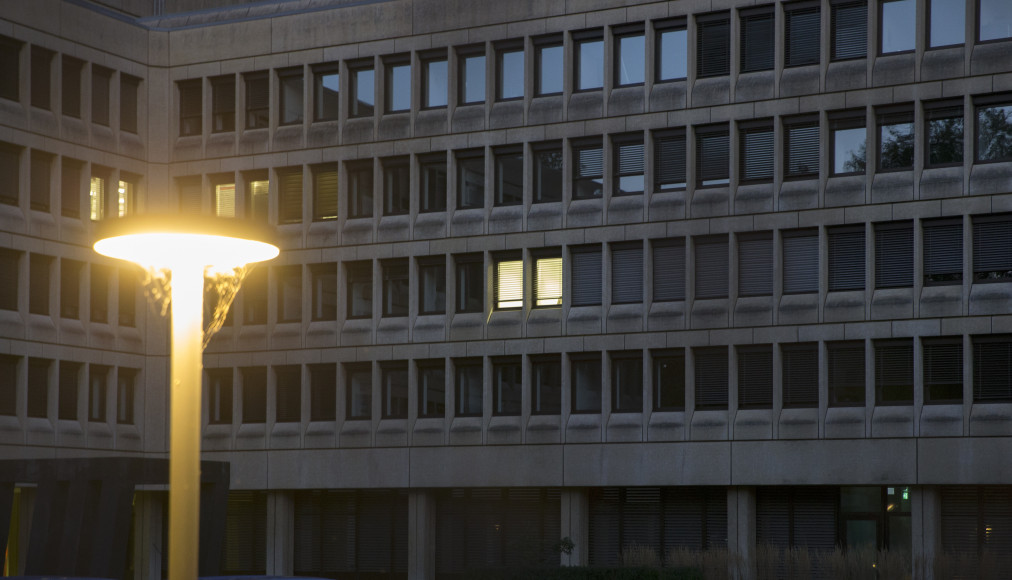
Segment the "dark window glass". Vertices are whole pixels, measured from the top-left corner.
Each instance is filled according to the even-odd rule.
[[[371,160],[367,160],[347,164],[349,201],[349,218],[357,218],[372,217],[374,209],[374,185],[373,164]]]
[[[484,207],[485,175],[484,152],[480,150],[457,154],[457,174],[458,208],[463,209]]]
[[[912,339],[874,340],[876,404],[881,405],[913,405],[913,343]]]
[[[739,347],[737,351],[738,359],[738,408],[743,409],[772,409],[773,395],[773,356],[772,347],[768,345],[755,345],[757,346]]]
[[[371,363],[345,364],[346,416],[346,420],[369,420],[372,415],[372,370]]]
[[[279,71],[278,75],[279,89],[279,125],[299,124],[304,120],[303,108],[303,79],[302,68]]]
[[[49,316],[50,310],[50,274],[53,261],[52,257],[34,253],[30,255],[29,294],[29,313]],[[16,270],[3,270],[7,272],[16,272]],[[16,280],[17,276],[9,276]]]
[[[696,128],[696,157],[697,187],[720,186],[729,184],[729,157],[730,141],[727,125]]]
[[[975,282],[988,281],[1007,281],[1012,279],[1012,217],[1007,215],[977,217],[973,219],[973,278]]]
[[[695,298],[700,299],[728,298],[728,241],[725,235],[709,237],[702,237],[694,239],[695,253]]]
[[[82,163],[65,157],[61,161],[61,212],[64,217],[80,218],[81,179]],[[0,147],[0,167],[3,167],[4,151]],[[0,176],[5,172],[0,171]]]
[[[743,297],[756,296],[771,296],[773,289],[773,243],[772,232],[760,232],[751,234],[742,234],[738,236],[738,295]]]
[[[383,159],[382,164],[383,169],[384,209],[384,215],[399,215],[408,213],[410,206],[410,167],[409,158],[405,157]]]
[[[347,297],[348,318],[372,318],[372,261],[361,261],[346,263],[347,289]]]
[[[460,359],[454,360],[455,376],[455,416],[462,417],[481,416],[483,412],[483,372],[481,359]]]
[[[81,364],[67,361],[60,361],[59,366],[58,405],[58,418],[61,420],[77,420],[78,416],[78,395],[80,376]]]
[[[498,89],[498,99],[503,100],[519,99],[524,97],[524,52],[522,47],[506,49],[498,51],[498,65],[499,73],[497,85]]]
[[[107,267],[92,264],[90,274],[90,318],[91,322],[107,323],[109,311],[109,275],[110,271]]]
[[[977,136],[976,157],[977,161],[1004,161],[1012,159],[1012,104],[999,104],[991,106],[977,106]]]
[[[785,6],[784,14],[785,18],[785,48],[784,61],[785,67],[818,64],[820,59],[820,10],[818,4],[805,3]]]
[[[92,122],[99,125],[108,126],[110,117],[110,84],[113,71],[93,64],[92,69]]]
[[[136,134],[138,125],[138,96],[140,79],[132,76],[120,73],[120,130]]]
[[[910,221],[883,224],[876,224],[875,229],[875,274],[876,288],[909,287],[913,285],[913,226]]]
[[[290,223],[298,223],[302,222],[303,174],[302,166],[291,168],[278,169],[278,214],[279,223],[285,224]]]
[[[923,221],[923,253],[924,281],[925,285],[934,285],[953,284],[962,282],[963,229],[962,218],[955,219],[927,220]]]
[[[187,136],[200,135],[202,131],[202,79],[194,79],[193,80],[181,81],[177,83],[179,95],[179,132],[181,136]]]
[[[255,268],[248,274],[241,287],[240,291],[243,297],[243,323],[251,325],[266,324],[268,307],[267,268]]]
[[[541,357],[531,357],[531,414],[541,414],[556,415],[561,412],[561,357],[557,355],[548,355]]]
[[[973,403],[1004,402],[1012,401],[1012,338],[1008,335],[973,336]]]
[[[561,146],[536,148],[533,153],[534,175],[534,184],[533,199],[534,203],[551,202],[561,201],[562,196],[563,158]]]
[[[929,338],[922,339],[922,351],[924,398],[926,404],[963,404],[963,347],[962,336],[949,337]]]
[[[336,320],[337,308],[337,275],[336,264],[331,263],[313,264],[310,267],[312,290],[312,321],[331,321]]]
[[[499,206],[506,205],[518,205],[523,203],[523,189],[524,167],[522,150],[512,149],[495,151],[495,205]]]
[[[440,257],[438,261],[419,261],[418,269],[419,283],[419,314],[443,314],[446,310],[446,268],[445,261]]]
[[[817,343],[803,343],[801,344],[788,344],[781,347],[782,378],[783,392],[783,408],[805,408],[818,407],[819,399],[819,355]]]
[[[0,98],[16,101],[20,99],[20,51],[23,43],[12,38],[0,36]]]
[[[686,189],[686,139],[684,129],[668,133],[656,133],[654,137],[654,182],[655,191],[669,191]]]
[[[388,317],[406,316],[408,312],[408,264],[406,259],[395,259],[381,261],[383,280],[383,316]]]
[[[928,7],[928,14],[929,22],[927,43],[930,48],[965,44],[965,23],[966,9],[965,0],[929,0]]]
[[[616,84],[620,86],[642,84],[645,80],[645,36],[641,33],[619,36],[615,38],[617,52],[615,64],[617,68],[615,74]],[[601,64],[603,69],[603,61]]]
[[[297,423],[301,421],[301,367],[297,365],[285,365],[274,368],[276,387],[275,391],[276,397],[276,422],[280,423],[293,422]]]
[[[964,125],[963,110],[962,102],[944,102],[925,106],[925,125],[927,158],[926,166],[959,165],[963,162]]]
[[[697,77],[701,78],[725,75],[729,74],[729,45],[730,19],[726,13],[721,13],[697,17],[696,21],[697,25]]]
[[[447,196],[447,173],[446,158],[443,153],[435,157],[424,158],[420,165],[420,202],[419,213],[445,211]]]
[[[330,121],[339,119],[340,101],[340,77],[339,70],[334,66],[320,68],[314,71],[314,120],[319,121]]]
[[[683,350],[679,349],[675,351],[658,351],[653,354],[653,411],[683,411],[685,406],[685,359]]]
[[[137,275],[134,269],[120,269],[119,274],[118,311],[118,321],[120,326],[130,327],[134,327],[136,322],[136,311]]]
[[[695,409],[700,410],[726,410],[728,406],[729,391],[728,372],[728,352],[726,347],[708,347],[692,349],[695,360]]]
[[[573,249],[571,255],[572,280],[571,299],[573,306],[595,306],[601,304],[602,272],[602,258],[600,246],[594,246]]]
[[[385,63],[386,76],[385,93],[385,113],[408,111],[411,107],[411,66],[408,62]]]
[[[536,96],[559,94],[563,92],[563,46],[561,42],[536,46],[535,50],[536,64]]]
[[[61,317],[65,318],[80,319],[80,285],[81,271],[84,265],[80,262],[65,259],[61,259],[60,302]]]
[[[642,354],[638,351],[613,353],[611,357],[611,375],[612,411],[617,413],[630,412],[643,412],[643,365]]]
[[[350,75],[350,97],[351,101],[349,109],[349,117],[365,117],[374,115],[375,103],[375,76],[373,68],[369,67],[367,68],[354,68],[349,71]]]
[[[48,212],[50,208],[51,192],[51,175],[54,156],[45,152],[33,149],[30,154],[30,208],[35,210]]]
[[[455,287],[456,297],[456,309],[457,313],[472,312],[482,312],[484,308],[484,268],[481,254],[458,256],[455,261],[456,265]]]
[[[310,421],[332,421],[336,419],[337,384],[337,369],[335,363],[308,364],[308,369],[310,381]]]
[[[683,239],[673,239],[654,242],[653,247],[653,302],[679,301],[685,299],[686,285],[685,273],[686,269],[685,244]]]
[[[828,232],[829,258],[829,291],[864,290],[865,286],[865,240],[864,225],[829,228]]]
[[[339,176],[337,163],[316,166],[312,167],[313,189],[313,221],[323,221],[337,218],[339,188],[338,183]]]
[[[819,126],[818,119],[812,120],[801,120],[790,123],[785,123],[785,136],[786,140],[785,147],[786,156],[785,163],[785,177],[813,177],[818,175],[819,169]]]
[[[423,62],[423,93],[422,104],[423,108],[429,108],[446,107],[448,102],[448,61],[444,58],[429,60]]]
[[[603,87],[604,64],[603,41],[599,36],[589,38],[576,38],[575,43],[575,55],[576,60],[574,90],[578,91],[598,89]]]
[[[739,127],[740,160],[741,166],[739,180],[743,182],[753,181],[758,182],[772,180],[774,172],[774,132],[771,124],[764,122],[757,125],[747,124]]]
[[[31,46],[31,106],[47,110],[51,110],[51,70],[54,53],[39,46]]]
[[[522,366],[520,357],[504,357],[493,359],[492,364],[493,399],[492,410],[494,416],[513,416],[521,414],[522,387]]]
[[[863,341],[847,341],[843,342],[827,343],[828,368],[829,384],[829,406],[863,406],[865,402],[865,346]]]
[[[244,76],[246,94],[245,99],[246,129],[268,128],[269,122],[270,102],[269,79],[266,72],[248,74]]]
[[[212,133],[235,131],[235,113],[236,107],[235,88],[235,75],[228,75],[211,79],[212,105]]]
[[[267,410],[267,367],[260,366],[258,367],[245,367],[240,369],[242,384],[242,423],[265,423]]]
[[[459,56],[460,70],[459,81],[460,103],[464,105],[485,102],[486,60],[484,53],[477,53],[463,54]]]
[[[571,363],[572,413],[601,413],[601,399],[602,379],[601,358],[599,354],[588,355],[571,356]]]
[[[643,247],[641,242],[611,244],[612,257],[611,263],[612,269],[612,304],[639,303],[643,301],[644,288],[643,281]]]
[[[446,387],[445,374],[445,365],[442,359],[418,362],[418,417],[423,418],[442,418],[445,414],[446,401],[445,396]]]
[[[93,422],[105,422],[107,417],[106,408],[107,399],[109,367],[97,365],[89,365],[88,412],[88,421]]]
[[[0,355],[0,416],[16,416],[17,412],[17,392],[18,388],[17,371],[18,363],[21,357],[6,355]]]
[[[75,118],[81,118],[81,106],[82,78],[84,62],[75,58],[64,55],[62,59],[62,84],[61,88],[62,98],[62,113],[67,116]],[[4,49],[0,47],[0,55]],[[17,87],[16,82],[13,87]]]
[[[246,217],[258,222],[262,222],[266,223],[268,219],[268,202],[269,187],[268,174],[266,171],[257,171],[244,174],[245,186],[245,207]]]
[[[880,170],[893,170],[912,169],[914,154],[914,134],[913,111],[893,110],[892,111],[878,113],[878,161]]]
[[[302,273],[300,265],[278,267],[274,269],[277,281],[277,312],[278,322],[300,322],[302,318]]]
[[[865,172],[866,133],[864,116],[852,113],[842,117],[830,115],[830,145],[832,149],[832,174],[859,174]]]
[[[222,369],[208,369],[208,420],[210,424],[231,424],[233,419],[233,372],[231,368]]]
[[[658,28],[655,41],[657,48],[656,62],[657,72],[657,82],[677,80],[686,78],[688,62],[687,49],[687,31],[683,21],[669,28]]]
[[[753,10],[742,10],[740,16],[740,44],[741,56],[740,69],[744,73],[774,69],[775,20],[774,12],[770,7]]]
[[[603,193],[603,181],[604,165],[602,144],[598,143],[591,145],[574,146],[573,151],[573,199],[588,199],[601,197]]]
[[[612,144],[615,157],[613,195],[625,195],[638,194],[644,192],[644,144],[640,141],[627,142],[619,141]]]
[[[408,362],[386,362],[381,364],[381,396],[382,418],[387,419],[405,419],[408,415]]]
[[[46,418],[48,414],[49,375],[53,360],[29,357],[28,362],[27,409],[27,416],[33,418]],[[4,376],[4,372],[0,370],[0,380],[12,388],[16,385],[16,381],[11,381],[9,376]],[[0,361],[0,369],[4,366]],[[5,395],[0,395],[1,399]]]

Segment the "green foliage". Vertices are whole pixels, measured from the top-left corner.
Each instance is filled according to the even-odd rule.
[[[558,568],[478,570],[463,574],[463,580],[704,580],[701,572],[695,569],[685,568],[667,568],[663,569],[627,567],[621,568],[563,567]]]

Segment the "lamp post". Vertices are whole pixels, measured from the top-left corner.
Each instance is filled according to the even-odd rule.
[[[139,215],[100,222],[94,248],[99,254],[132,262],[146,269],[166,270],[170,272],[171,321],[170,374],[169,580],[195,580],[198,576],[202,350],[203,332],[202,322],[205,271],[229,272],[248,264],[272,259],[279,254],[279,248],[266,241],[271,237],[266,228],[231,219],[203,216]]]

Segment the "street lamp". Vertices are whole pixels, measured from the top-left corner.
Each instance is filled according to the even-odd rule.
[[[100,254],[132,262],[149,271],[167,272],[170,277],[168,293],[172,303],[170,357],[170,433],[169,580],[195,580],[198,576],[202,350],[203,342],[203,298],[205,274],[227,274],[242,269],[248,264],[272,259],[280,253],[278,247],[265,241],[271,237],[265,228],[233,219],[205,216],[155,215],[137,215],[99,222],[94,250]]]

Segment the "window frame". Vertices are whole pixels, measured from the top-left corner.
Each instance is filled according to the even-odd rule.
[[[373,302],[374,284],[372,260],[357,260],[359,261],[344,262],[346,297],[346,318],[350,320],[357,319],[372,319],[375,308]],[[360,314],[354,314],[354,294],[353,289],[358,286],[367,286],[369,291],[368,313]]]
[[[410,213],[411,199],[411,156],[398,156],[379,159],[382,170],[383,198],[383,216],[406,215]]]
[[[962,4],[964,19],[960,27],[963,31],[963,42],[936,46],[932,45],[931,32],[932,27],[931,25],[932,3],[936,0],[927,0],[925,4],[925,51],[962,46],[966,45],[965,28],[965,17],[966,7],[965,0],[959,0]],[[975,29],[979,26],[975,22]],[[977,17],[979,22],[979,17]]]
[[[380,380],[381,420],[406,420],[409,415],[409,389],[408,385],[409,367],[409,360],[385,361],[380,363]],[[396,402],[400,398],[403,402],[403,408],[398,410]],[[403,381],[398,381],[394,373],[403,373]],[[393,395],[403,393],[403,398]]]
[[[525,309],[525,289],[526,281],[524,277],[525,264],[522,253],[514,251],[495,255],[493,259],[493,311],[521,310]],[[515,268],[519,265],[520,278],[519,289],[519,297],[513,296],[511,300],[508,296],[504,297],[503,276],[510,273],[503,271],[503,264],[512,264],[511,268]],[[515,283],[509,285],[514,287]]]
[[[662,84],[683,81],[687,79],[689,67],[688,58],[688,31],[687,22],[685,17],[669,19],[658,21],[654,21],[653,25],[654,29],[654,73],[653,84]],[[680,31],[685,33],[685,46],[683,47],[685,76],[665,78],[662,75],[662,69],[664,60],[662,36],[667,33]]]
[[[776,19],[775,4],[753,7],[744,7],[739,9],[739,28],[738,32],[739,52],[739,70],[741,74],[774,70],[776,62]],[[747,58],[754,52],[767,47],[753,47],[747,44],[749,35],[749,24],[761,23],[769,20],[769,43],[768,67],[764,62],[754,67],[747,65]]]
[[[906,171],[912,171],[916,161],[916,143],[915,135],[916,127],[913,103],[905,105],[897,105],[877,108],[875,112],[876,128],[875,134],[876,146],[876,173],[884,173]],[[884,157],[883,150],[884,141],[883,136],[883,129],[897,125],[909,125],[911,142],[910,161],[909,165],[890,167],[883,166]]]
[[[522,356],[518,355],[491,357],[492,373],[492,416],[518,416],[522,415],[523,381],[523,371]],[[514,395],[516,408],[508,407],[504,404],[507,384],[503,371],[509,369],[512,375],[512,381],[508,381],[510,388]]]
[[[830,3],[830,62],[844,62],[846,61],[867,58],[868,8],[868,0],[832,0]],[[862,54],[853,56],[839,56],[837,38],[839,37],[837,11],[841,8],[852,8],[863,5],[864,13],[863,25],[864,31],[864,40],[862,48]]]
[[[534,97],[540,97],[562,95],[565,89],[565,82],[560,83],[559,91],[545,92],[542,79],[543,67],[543,51],[547,49],[558,49],[561,51],[560,56],[560,63],[563,74],[563,79],[565,71],[565,55],[563,38],[561,34],[556,34],[533,39],[534,53]]]
[[[483,390],[484,380],[484,360],[480,357],[452,358],[452,362],[454,381],[454,417],[474,417],[479,418],[483,416],[484,406],[484,394]],[[470,379],[467,385],[462,385],[462,378],[466,372],[474,373],[477,369],[478,378],[477,385],[480,409],[476,411],[472,410],[465,412],[463,410],[465,403],[472,404],[473,400],[465,401],[464,386],[468,389],[469,400],[475,393],[471,392],[474,387]]]
[[[562,354],[552,354],[530,355],[529,359],[530,365],[530,415],[561,415],[562,409]],[[549,409],[547,404],[542,404],[542,392],[554,385],[546,385],[538,378],[542,376],[539,372],[540,369],[555,366],[548,372],[554,372],[556,381],[555,388],[555,395],[554,406]]]
[[[712,235],[692,236],[693,263],[695,271],[693,283],[693,293],[695,300],[728,299],[730,295],[730,242],[728,234],[716,234]],[[700,246],[710,246],[717,247],[723,245],[723,272],[716,271],[712,272],[722,277],[723,285],[723,292],[705,293],[701,292],[700,282],[701,278],[700,274],[706,266],[714,265],[700,254]]]
[[[719,11],[696,15],[694,18],[696,30],[696,78],[698,79],[728,76],[730,72],[731,15],[729,11]],[[709,37],[703,34],[704,28],[718,28],[722,22],[726,32],[723,44],[723,54],[718,54],[713,57],[723,62],[709,63],[714,68],[704,73],[704,69],[709,61],[705,56],[706,52],[703,46],[705,42],[718,42],[718,40],[708,40]],[[720,47],[713,49],[719,53]],[[720,30],[714,30],[715,35]]]
[[[457,48],[457,78],[458,82],[457,101],[457,106],[466,106],[482,104],[486,103],[488,98],[487,89],[488,61],[485,44],[479,44]],[[481,99],[468,100],[467,96],[468,82],[467,67],[470,60],[479,58],[482,60]]]
[[[909,49],[887,52],[884,51],[884,23],[885,25],[884,12],[885,4],[895,2],[912,2],[916,14],[917,7],[917,0],[877,0],[878,19],[877,34],[877,52],[879,57],[915,53],[917,44],[916,33],[914,36],[914,46]],[[930,28],[930,22],[925,22],[928,26],[925,28]]]
[[[348,202],[348,219],[371,218],[375,215],[375,161],[371,158],[363,159],[345,162],[346,177],[348,184],[347,190]],[[366,177],[365,182],[360,178]]]
[[[312,95],[313,105],[313,122],[339,121],[341,106],[341,76],[340,67],[337,62],[312,65],[311,70],[313,81],[313,91]],[[326,98],[329,90],[324,83],[324,78],[337,75],[338,81],[338,88],[336,97]],[[335,109],[332,113],[328,112],[328,103]]]
[[[406,113],[410,112],[412,108],[412,100],[411,96],[413,92],[411,89],[412,82],[413,68],[410,54],[383,57],[382,61],[384,72],[384,102],[383,115]],[[397,81],[397,70],[407,67],[407,85],[406,90],[402,92],[408,96],[407,108],[394,108],[394,100],[398,94],[395,90],[395,85]]]
[[[120,72],[119,75],[119,130],[128,133],[136,135],[139,133],[137,126],[137,121],[140,116],[140,101],[141,79],[137,77]]]
[[[826,362],[828,373],[828,407],[865,407],[868,403],[866,394],[867,386],[866,370],[867,366],[867,358],[866,345],[863,339],[857,340],[835,341],[826,341]],[[843,351],[856,351],[860,350],[860,384],[848,384],[840,374],[834,372],[834,365],[842,365],[855,371],[854,366],[845,364],[849,361],[838,361],[833,358]],[[852,400],[845,399],[840,396],[848,394],[853,389],[855,395],[859,393],[859,397]],[[848,362],[856,364],[856,359]],[[837,380],[844,381],[838,385]]]
[[[815,0],[802,0],[788,3],[782,5],[784,22],[783,21],[784,39],[783,65],[784,69],[804,66],[819,66],[822,58],[821,43],[821,3]],[[803,37],[804,30],[802,29],[802,37],[798,39],[801,44],[815,47],[816,54],[813,62],[810,56],[806,59],[802,56],[800,62],[793,62],[791,52],[791,19],[794,14],[802,16],[814,10],[818,23],[816,27],[816,39]]]
[[[382,300],[381,316],[385,318],[404,317],[408,316],[410,309],[409,305],[410,299],[410,262],[408,258],[380,259],[382,288],[381,286]],[[401,306],[396,305],[400,302]]]
[[[296,126],[304,123],[306,117],[304,108],[305,84],[305,76],[302,66],[277,69],[278,93],[278,126]],[[298,100],[297,104],[299,113],[295,119],[286,119],[286,107],[287,103],[286,92],[286,85],[297,78],[299,82],[290,85],[298,89]]]
[[[419,61],[421,70],[420,81],[420,110],[433,110],[446,109],[449,104],[449,82],[450,76],[449,61],[445,50],[441,50],[430,53],[425,53],[419,57]],[[432,81],[431,76],[431,65],[442,62],[446,68],[445,73],[444,100],[443,104],[432,105],[431,91],[435,86]]]
[[[438,152],[418,157],[419,173],[420,182],[418,186],[419,194],[419,202],[418,213],[428,213],[445,212],[447,208],[447,197],[449,186],[449,172],[446,152]],[[442,191],[431,192],[429,171],[435,170],[438,178],[439,167],[442,167]],[[436,186],[438,187],[438,180]]]
[[[631,25],[615,26],[611,28],[612,34],[612,44],[614,52],[613,59],[613,88],[619,88],[644,86],[648,73],[646,63],[647,41],[645,27],[641,24],[633,24]],[[626,83],[621,82],[621,70],[623,62],[622,55],[622,41],[627,38],[632,38],[641,36],[643,44],[643,51],[640,56],[642,60],[643,70],[642,80]]]
[[[484,256],[480,253],[454,255],[455,308],[454,313],[478,313],[485,311]],[[480,308],[469,307],[461,303],[464,293],[460,291],[466,285],[470,289],[477,288],[481,290]],[[472,268],[477,272],[470,272],[478,279],[472,280],[465,279],[470,277],[468,273]]]
[[[502,102],[521,101],[525,99],[526,93],[525,81],[526,75],[526,57],[523,39],[518,39],[499,42],[494,45],[496,74],[495,73],[496,93],[496,102]],[[505,68],[504,65],[504,57],[509,54],[515,54],[520,53],[522,70],[520,79],[521,85],[520,96],[504,97],[504,88],[506,84],[504,77]]]
[[[563,197],[565,168],[565,159],[562,141],[550,141],[532,145],[531,152],[531,161],[533,178],[532,189],[532,204],[547,203],[556,203],[561,202]],[[543,194],[546,185],[545,172],[542,168],[543,165],[541,161],[544,154],[557,154],[559,162],[558,175],[558,183],[555,196],[550,197]]]
[[[355,363],[344,363],[345,393],[345,421],[368,421],[372,419],[373,387],[373,371],[371,362],[357,362]],[[367,411],[362,413],[357,413],[353,404],[356,397],[367,397]],[[368,376],[368,386],[364,392],[356,392],[355,378]]]
[[[454,156],[456,180],[456,196],[457,209],[485,209],[486,179],[485,152],[484,148],[460,150],[454,152]],[[481,204],[464,204],[467,184],[465,178],[465,172],[469,171],[467,162],[472,162],[480,158],[481,176]]]
[[[739,121],[738,126],[738,137],[739,153],[737,182],[742,185],[761,183],[771,183],[775,176],[775,157],[773,153],[775,149],[775,133],[774,120],[770,118],[745,121]],[[760,168],[764,173],[768,171],[768,176],[749,177],[748,165],[751,151],[759,156],[759,162],[769,167]],[[768,151],[761,150],[761,144],[750,146],[747,137],[748,135],[768,133]]]
[[[981,159],[980,145],[981,141],[980,116],[982,109],[1001,107],[1008,107],[1012,108],[1012,94],[1005,93],[976,98],[973,99],[972,103],[974,115],[974,137],[973,152],[974,154],[973,163],[978,164],[1007,162],[1012,160],[1012,147],[1008,156],[992,159]],[[1007,122],[1012,114],[1005,117]]]
[[[922,379],[924,405],[934,405],[949,404],[962,405],[965,397],[965,387],[964,374],[965,360],[963,344],[963,337],[959,335],[951,336],[921,337],[922,358]],[[932,396],[933,386],[945,386],[952,387],[952,384],[946,385],[939,381],[932,381],[934,374],[928,370],[934,358],[930,353],[937,348],[947,348],[954,349],[958,357],[958,370],[954,373],[958,378],[959,392],[957,397],[946,398]]]
[[[202,101],[203,89],[203,78],[176,81],[176,85],[179,102],[179,124],[178,129],[180,137],[202,136],[203,105]],[[196,102],[191,101],[196,98]]]
[[[348,119],[354,119],[375,117],[377,109],[376,96],[376,74],[374,59],[370,59],[356,61],[348,64],[348,95],[349,103],[347,109]],[[359,105],[359,92],[365,87],[358,75],[366,73],[372,73],[372,105]]]
[[[646,191],[646,144],[642,133],[612,135],[612,196],[616,197],[640,195]],[[623,167],[623,148],[639,148],[639,154],[638,167],[635,159],[631,160],[632,167]],[[642,185],[638,190],[625,191],[621,187],[622,178],[627,177],[638,177]]]
[[[418,291],[418,315],[422,316],[427,315],[442,315],[446,314],[446,298],[447,294],[446,283],[446,261],[444,256],[432,256],[428,257],[419,257],[417,261]],[[430,309],[426,309],[426,295],[425,272],[429,270],[435,270],[438,274],[442,274],[436,276],[436,286],[433,290],[438,298],[440,291],[440,287],[439,280],[443,281],[441,286],[443,298],[441,304],[441,308]],[[440,302],[437,298],[435,301],[438,305]]]
[[[612,413],[640,413],[644,412],[643,391],[644,374],[643,369],[644,358],[641,350],[627,350],[623,351],[609,351],[610,365],[610,396]],[[628,405],[621,405],[623,397],[620,387],[621,379],[620,374],[625,362],[631,363],[628,368],[633,371],[633,377],[628,377],[634,381],[632,394],[628,401]]]
[[[830,177],[834,177],[858,175],[866,175],[868,171],[867,160],[868,127],[864,108],[845,111],[836,111],[828,114],[828,153],[830,162],[828,168]],[[858,171],[836,172],[836,143],[835,132],[862,128],[864,130],[865,157],[861,161],[863,169]]]
[[[702,189],[724,187],[729,187],[731,174],[730,161],[730,150],[731,146],[730,133],[730,127],[728,123],[717,123],[719,124],[701,125],[692,126],[694,135],[693,144],[696,149],[695,167],[696,165],[695,185],[696,189]],[[708,139],[722,139],[726,141],[724,149],[724,164],[719,163],[720,159],[716,161],[708,161],[703,153],[704,143]],[[705,169],[707,164],[724,167],[722,177],[717,177],[715,172],[710,179],[706,179],[706,173]]]
[[[494,170],[494,180],[493,203],[494,207],[515,206],[524,205],[525,156],[522,144],[518,146],[511,146],[497,147],[492,150]],[[514,187],[519,188],[519,194],[517,198],[507,201],[505,197],[506,188],[505,186],[511,177],[515,179],[519,179],[519,183],[512,183]],[[520,171],[513,171],[503,167],[508,157],[514,164],[519,156]]]
[[[257,71],[243,74],[244,99],[244,130],[251,130],[268,129],[270,125],[270,79],[268,71]]]
[[[572,141],[570,149],[571,153],[572,180],[571,187],[571,200],[600,199],[604,197],[605,177],[605,166],[603,138],[597,137],[584,140]],[[588,173],[584,174],[580,161],[582,152],[592,152],[598,150],[599,166],[595,168],[594,164],[587,165]],[[598,189],[590,188],[599,193],[589,195],[577,194],[585,189],[582,185],[596,183],[600,185]]]
[[[965,141],[965,110],[962,98],[937,101],[923,101],[923,121],[924,163],[924,168],[949,167],[962,167],[964,163]],[[959,119],[961,134],[958,148],[959,154],[959,160],[945,163],[931,163],[932,147],[931,135],[932,137],[931,122],[945,119]]]
[[[416,380],[417,396],[417,415],[418,419],[433,418],[443,419],[446,415],[446,365],[444,359],[415,359],[415,363],[417,368]],[[433,405],[441,410],[438,412],[429,412],[427,389],[429,383],[423,380],[429,371],[435,371],[437,370],[443,374],[442,394],[442,398]]]
[[[570,401],[570,414],[581,415],[600,414],[602,410],[603,380],[602,356],[600,352],[585,352],[577,353],[568,354],[569,361],[570,383],[571,396]],[[585,385],[590,389],[588,402],[595,405],[582,408],[577,407],[578,398],[577,393],[581,386],[577,378],[577,365],[586,365],[589,370],[593,370],[595,362],[597,367],[597,384]]]
[[[792,181],[814,179],[819,177],[821,156],[820,146],[821,134],[821,125],[818,113],[786,118],[783,121],[784,154],[783,177],[784,181]],[[792,141],[791,137],[792,131],[802,129],[810,129],[815,128],[815,150],[813,156],[811,150],[798,152],[804,157],[803,153],[808,153],[808,157],[813,158],[815,162],[814,170],[791,172],[792,161],[795,155],[791,155],[792,149]]]

